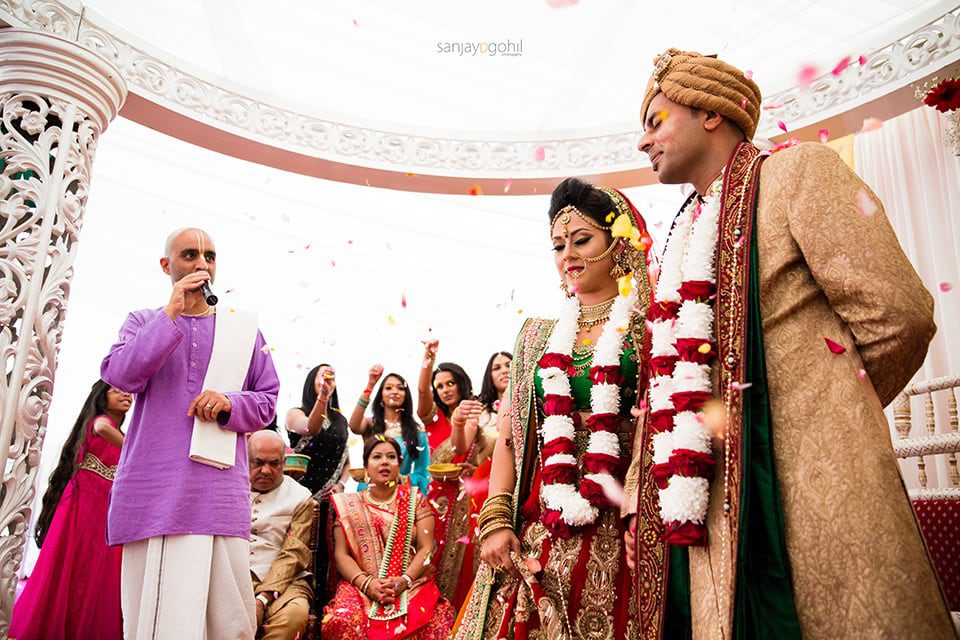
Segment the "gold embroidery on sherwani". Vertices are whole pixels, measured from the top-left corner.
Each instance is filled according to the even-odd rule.
[[[584,640],[611,640],[614,636],[614,619],[612,614],[617,598],[615,579],[620,569],[621,539],[616,523],[616,512],[612,509],[605,509],[600,516],[600,522],[591,544],[586,570],[586,580],[581,597],[581,607],[574,626],[578,637]]]

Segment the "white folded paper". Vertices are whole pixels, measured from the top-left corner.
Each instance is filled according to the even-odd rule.
[[[241,391],[252,358],[258,327],[256,314],[246,310],[235,309],[228,311],[219,310],[216,314],[213,347],[209,364],[201,390],[213,390],[222,393]],[[238,433],[220,427],[217,422],[201,420],[198,416],[194,423],[189,456],[192,461],[227,470],[235,464]]]

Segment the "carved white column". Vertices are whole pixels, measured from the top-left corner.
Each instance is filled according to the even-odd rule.
[[[36,476],[46,424],[77,243],[89,187],[91,166],[98,137],[117,113],[127,94],[126,84],[113,64],[72,42],[52,35],[17,29],[1,29],[0,34],[0,256],[0,359],[4,368],[0,380],[0,554],[0,637],[6,636],[34,498]]]

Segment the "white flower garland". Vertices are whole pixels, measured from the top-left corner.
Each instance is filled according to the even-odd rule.
[[[569,482],[543,482],[541,494],[547,509],[556,511],[567,525],[577,527],[594,523],[599,512],[599,508],[584,495],[583,489],[592,482],[606,495],[616,495],[619,483],[608,470],[600,473],[584,473],[580,488]],[[624,334],[629,324],[631,310],[637,302],[637,288],[633,288],[628,296],[617,296],[594,350],[591,371],[605,367],[616,367],[618,371],[623,350]],[[570,453],[552,454],[541,462],[544,477],[558,465],[577,465],[574,437],[575,431],[572,412],[564,415],[547,415],[539,429],[544,447],[560,448]],[[572,363],[572,352],[576,341],[580,304],[574,295],[566,300],[548,343],[545,358],[563,359]],[[619,415],[621,389],[619,384],[603,381],[594,383],[591,389],[591,413],[596,416],[606,414]],[[556,366],[547,366],[539,369],[545,399],[551,396],[572,400],[572,390],[568,371]],[[587,454],[597,454],[619,460],[621,455],[618,434],[591,428],[587,449]]]
[[[682,211],[670,235],[664,254],[653,304],[660,312],[651,315],[648,330],[651,337],[651,357],[674,363],[669,374],[662,368],[651,375],[649,390],[649,404],[652,418],[660,411],[664,419],[659,423],[662,431],[653,436],[653,463],[667,470],[659,492],[661,518],[667,526],[667,540],[673,531],[683,527],[687,535],[671,542],[691,545],[690,540],[700,536],[705,539],[705,521],[709,500],[709,479],[703,475],[677,475],[674,463],[691,452],[702,462],[705,454],[712,457],[711,435],[700,412],[687,409],[678,412],[676,401],[683,394],[712,394],[711,365],[686,360],[678,347],[678,340],[699,346],[700,360],[712,360],[715,348],[713,295],[707,300],[683,300],[681,293],[684,285],[690,283],[716,283],[715,256],[719,222],[722,182],[717,180],[701,203],[695,198]],[[698,535],[690,536],[691,529]]]

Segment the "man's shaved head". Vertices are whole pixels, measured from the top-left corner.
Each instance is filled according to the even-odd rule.
[[[282,438],[277,432],[270,429],[263,429],[252,434],[248,440],[248,452],[252,453],[255,451],[272,453],[276,451],[282,456],[285,456],[286,448],[286,444]]]
[[[201,239],[210,246],[213,246],[213,240],[209,233],[201,229],[193,227],[182,227],[170,233],[166,239],[164,247],[163,257],[170,259],[175,242],[179,236],[188,232],[195,234],[199,234]]]

